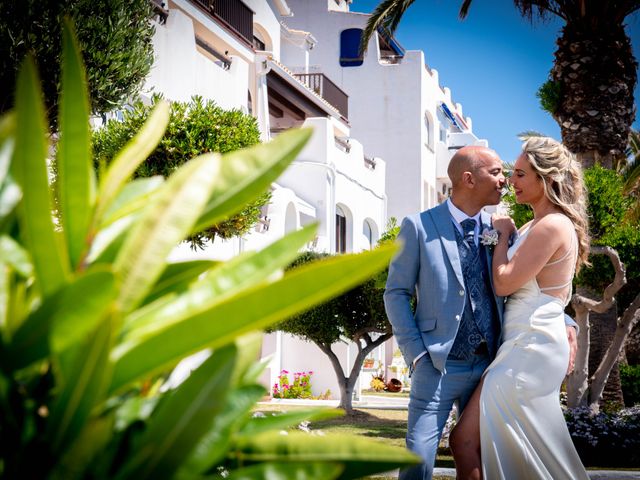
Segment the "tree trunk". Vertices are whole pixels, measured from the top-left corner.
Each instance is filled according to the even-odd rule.
[[[588,289],[582,288],[572,297],[572,304],[580,327],[589,326],[585,331],[581,331],[579,337],[578,352],[576,360],[576,372],[571,375],[567,383],[568,403],[569,407],[583,406],[588,403],[593,411],[597,411],[604,387],[616,365],[617,359],[631,328],[626,333],[615,331],[607,341],[602,332],[598,335],[594,332],[596,326],[601,326],[605,321],[598,322],[593,314],[604,314],[613,309],[615,312],[615,294],[626,284],[625,269],[616,251],[609,247],[591,246],[591,254],[603,254],[608,256],[612,263],[616,272],[613,282],[606,287],[601,300],[595,300],[595,294]],[[599,361],[589,369],[591,376],[587,378],[585,367],[588,358],[593,356],[594,346],[605,345]],[[621,397],[621,390],[618,374],[618,389]],[[588,344],[589,338],[598,340]],[[616,322],[612,327],[616,329]]]
[[[358,348],[358,353],[354,361],[352,368],[348,377],[346,376],[338,358],[331,348],[331,345],[314,342],[328,357],[331,362],[337,378],[340,391],[340,397],[339,408],[343,408],[348,416],[353,414],[352,398],[355,385],[361,371],[364,360],[369,353],[377,347],[392,337],[392,332],[387,332],[376,339],[372,340],[368,333],[362,333],[354,342]],[[366,344],[363,348],[361,340]]]
[[[582,406],[586,406],[587,400],[589,373],[590,332],[589,309],[581,303],[571,301],[575,311],[575,320],[579,327],[579,331],[577,339],[577,348],[574,371],[568,376],[566,381],[567,399],[567,404],[569,408],[576,408]],[[575,298],[579,298],[587,295],[587,290],[578,286]]]
[[[600,407],[607,405],[615,408],[623,405],[620,376],[617,359],[619,355],[614,355],[613,362],[607,369],[602,369],[605,359],[605,355],[609,350],[616,334],[617,316],[617,305],[615,304],[605,312],[591,314],[591,328],[592,332],[589,359],[589,369],[591,381],[588,403],[592,406],[595,402]]]
[[[614,364],[617,368],[617,362],[625,342],[634,326],[640,318],[640,292],[631,303],[617,323],[614,336],[610,345],[604,355],[603,359],[598,368],[593,375],[593,379],[590,391],[590,406],[597,404],[601,394],[605,390],[606,374],[607,371],[612,371]],[[619,403],[624,407],[624,401],[622,398]],[[620,383],[619,373],[618,375],[618,383]]]

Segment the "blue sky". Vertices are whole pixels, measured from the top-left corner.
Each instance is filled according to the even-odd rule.
[[[520,16],[511,0],[474,0],[466,20],[458,20],[458,10],[462,0],[416,0],[406,13],[395,35],[406,50],[424,50],[426,63],[439,72],[440,84],[451,89],[453,100],[462,104],[464,115],[472,117],[474,133],[480,138],[485,138],[505,162],[513,162],[519,153],[521,144],[516,135],[522,131],[535,130],[560,140],[559,128],[551,116],[542,110],[535,95],[538,87],[546,81],[554,59],[555,42],[562,26],[561,20],[555,17],[544,23],[535,20],[533,24]],[[636,59],[640,59],[640,12],[627,18],[627,34],[630,35]],[[353,0],[350,11],[370,13],[380,1],[377,0]],[[636,87],[635,94],[636,104],[640,103],[640,87]],[[640,129],[640,121],[636,120],[633,128]]]

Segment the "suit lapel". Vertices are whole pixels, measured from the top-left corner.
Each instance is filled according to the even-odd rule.
[[[439,237],[451,265],[461,286],[464,285],[464,280],[460,260],[458,248],[455,235],[455,227],[446,202],[443,202],[442,204],[428,211],[438,232]]]
[[[487,267],[489,272],[489,276],[492,292],[494,291],[493,286],[493,271],[492,266],[493,248],[486,246],[482,246],[485,250],[487,263]],[[481,215],[481,219],[482,225],[480,235],[486,229],[492,229],[491,218],[489,214],[482,210]],[[502,302],[502,297],[497,297],[494,292],[494,297],[497,307],[498,316],[499,316],[500,325],[502,325],[503,314],[503,310],[500,306],[500,302]]]
[[[483,245],[486,255],[488,271],[489,271],[489,276],[492,288],[493,288],[493,282],[492,261],[493,249]],[[485,212],[486,211],[481,211],[481,221],[480,236],[484,230],[489,230],[492,228],[490,215]]]

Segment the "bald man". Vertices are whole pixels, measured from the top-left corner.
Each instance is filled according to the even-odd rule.
[[[453,187],[451,197],[443,204],[403,220],[399,236],[403,249],[391,262],[384,298],[386,310],[396,339],[412,375],[406,447],[423,458],[422,465],[401,472],[400,479],[431,479],[437,448],[445,423],[454,404],[462,411],[498,348],[504,300],[494,295],[491,283],[491,250],[478,241],[484,229],[490,229],[490,216],[481,208],[499,203],[505,182],[501,160],[494,151],[484,147],[468,146],[459,150],[451,159],[448,172]],[[417,299],[414,314],[410,302],[415,295]]]

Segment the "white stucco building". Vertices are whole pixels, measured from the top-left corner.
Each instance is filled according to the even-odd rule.
[[[351,12],[348,0],[169,0],[161,11],[165,21],[158,21],[154,42],[156,60],[147,82],[147,89],[162,93],[170,100],[188,101],[195,94],[214,101],[225,109],[237,108],[256,117],[264,142],[288,128],[304,126],[313,128],[312,138],[288,170],[272,186],[272,203],[264,209],[261,221],[246,238],[217,242],[198,256],[223,259],[248,249],[258,249],[311,222],[318,222],[317,236],[309,248],[330,253],[358,252],[374,246],[391,215],[400,220],[403,216],[434,206],[448,194],[449,185],[446,169],[454,150],[468,144],[485,144],[473,134],[471,120],[462,116],[462,105],[453,102],[450,90],[440,86],[437,72],[425,64],[423,51],[404,51],[393,38],[381,31],[371,42],[365,58],[359,58],[354,46],[369,15]],[[315,395],[330,389],[336,396],[339,391],[329,359],[314,345],[280,332],[266,335],[262,353],[271,359],[264,381],[272,386],[281,370],[315,372],[312,381]],[[341,343],[334,346],[346,371],[351,368],[356,346]],[[371,356],[389,367],[395,347],[390,341]],[[194,254],[186,245],[174,251],[174,259],[192,258]],[[367,370],[360,384],[366,387],[374,370]]]

